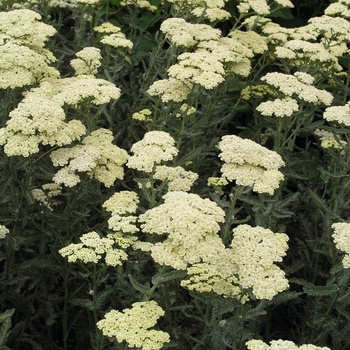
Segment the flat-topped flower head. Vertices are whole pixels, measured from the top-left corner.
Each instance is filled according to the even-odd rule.
[[[253,339],[246,342],[246,347],[247,345],[248,350],[331,350],[330,348],[326,347],[322,347],[316,346],[312,344],[305,344],[298,346],[293,342],[288,340],[274,340],[270,341],[269,345],[262,341],[262,340]]]
[[[9,232],[10,232],[4,225],[0,225],[0,239],[4,239]]]
[[[232,254],[231,258],[233,262],[238,268],[239,284],[244,288],[251,288],[254,295],[259,299],[272,299],[278,293],[288,288],[289,284],[284,272],[277,266],[273,263],[282,261],[282,257],[286,255],[288,236],[282,233],[273,233],[271,230],[260,227],[252,227],[249,225],[244,224],[237,227],[233,230],[233,238],[230,246],[232,250]]]
[[[333,99],[332,94],[327,91],[319,89],[312,85],[314,78],[310,75],[304,72],[295,72],[294,75],[276,72],[268,73],[260,79],[265,82],[269,85],[277,89],[277,91],[289,97],[293,98],[316,105],[323,105],[328,106],[332,103]]]
[[[209,22],[214,22],[226,20],[232,17],[230,13],[224,9],[225,3],[229,0],[166,0],[166,2],[171,3],[174,10],[175,9],[179,16],[183,15],[187,18],[193,16],[195,21],[200,20],[209,20]]]
[[[281,99],[277,99],[270,101],[263,102],[255,109],[258,111],[263,115],[266,116],[274,116],[282,118],[284,117],[288,117],[292,116],[295,112],[299,111],[299,106],[296,100],[289,97]]]
[[[250,186],[255,192],[272,194],[279,186],[280,181],[285,177],[278,169],[284,165],[284,162],[279,154],[264,147],[248,139],[243,139],[234,135],[227,135],[222,138],[217,147],[222,151],[219,156],[224,163],[221,168],[222,176],[231,181],[235,180],[237,185]]]
[[[117,100],[120,95],[120,89],[110,82],[106,80],[96,78],[93,76],[80,75],[82,76],[46,81],[47,85],[52,84],[51,88],[54,93],[52,99],[62,105],[64,104],[73,106],[74,107],[82,103],[90,103],[94,105],[100,105],[105,104],[113,100]]]
[[[177,102],[181,102],[185,100],[191,92],[193,87],[193,84],[189,82],[184,82],[180,80],[173,78],[165,79],[156,81],[148,88],[147,93],[152,96],[159,96],[163,102],[167,102],[172,101]]]
[[[101,58],[102,58],[100,49],[93,47],[86,47],[77,53],[76,52],[77,59],[73,59],[70,63],[76,72],[76,75],[96,75],[98,69],[101,65]]]
[[[324,14],[328,16],[336,17],[349,18],[350,18],[350,4],[348,0],[339,0],[336,2],[332,3],[324,10]]]
[[[101,330],[104,335],[110,338],[115,338],[119,343],[126,342],[129,347],[136,347],[145,350],[157,350],[162,348],[164,344],[170,341],[170,337],[168,333],[159,330],[149,329],[155,326],[158,319],[165,314],[160,306],[154,301],[147,301],[133,303],[131,308],[124,309],[122,312],[116,310],[112,310],[105,314],[104,318],[97,323],[97,327]]]
[[[349,126],[350,126],[350,102],[342,106],[331,106],[326,108],[323,114],[323,118],[328,121],[331,122],[335,122],[342,125]]]
[[[27,9],[19,9],[0,13],[0,37],[8,42],[10,42],[25,46],[40,53],[40,49],[44,47],[46,41],[57,32],[55,28],[40,21],[41,19],[41,15],[34,11]]]
[[[27,157],[32,154],[39,152],[39,145],[61,146],[69,144],[78,139],[86,132],[85,126],[79,120],[72,120],[67,123],[65,120],[65,113],[60,103],[58,103],[43,95],[35,93],[31,90],[13,111],[9,115],[10,119],[6,122],[6,127],[1,129],[0,144],[4,145],[5,153],[9,156],[21,155]]]
[[[168,133],[161,131],[150,131],[145,134],[142,140],[138,141],[131,148],[131,152],[134,154],[128,159],[127,166],[130,168],[136,169],[140,171],[151,172],[154,166],[162,162],[171,160],[178,154],[178,150],[175,146],[175,141]]]
[[[165,181],[167,181],[168,190],[171,191],[185,191],[185,192],[189,191],[193,184],[198,178],[198,174],[190,171],[186,171],[185,169],[180,166],[175,167],[171,167],[163,165],[156,166],[154,177],[154,179]]]
[[[157,10],[157,7],[151,4],[149,1],[145,0],[124,0],[119,4],[122,6],[133,6],[137,7],[141,9],[146,9],[153,12]]]
[[[129,233],[134,233],[138,231],[138,227],[136,225],[137,218],[134,214],[136,213],[138,206],[139,202],[139,198],[136,192],[130,191],[121,191],[114,194],[114,195],[104,202],[102,206],[108,211],[111,212],[111,217],[108,221],[109,228],[113,230],[118,232]]]
[[[269,14],[271,10],[270,6],[266,0],[238,0],[238,3],[237,8],[240,13],[244,15],[251,15],[252,13],[257,15],[264,16]],[[294,7],[293,3],[289,0],[275,0],[274,3],[279,7],[292,8]]]
[[[64,184],[70,187],[76,185],[80,180],[79,174],[86,172],[90,178],[94,178],[101,182],[107,187],[111,187],[117,179],[123,179],[124,173],[123,166],[126,162],[128,158],[127,152],[117,146],[112,144],[113,136],[111,131],[103,128],[94,131],[82,140],[82,144],[69,148],[63,148],[53,151],[50,156],[54,166],[59,166],[64,167],[55,174],[53,181],[59,184]]]
[[[337,248],[343,252],[345,253],[345,254],[342,261],[343,265],[346,269],[350,267],[350,224],[348,223],[335,223],[331,225],[334,232],[332,236]]]
[[[194,24],[187,22],[181,18],[169,18],[164,21],[161,25],[160,30],[164,33],[166,37],[173,45],[181,47],[190,48],[195,47],[198,43],[202,41],[215,40],[220,38],[221,34],[220,30],[214,28],[209,25],[203,24]]]
[[[243,296],[243,292],[239,284],[239,279],[236,274],[235,266],[231,265],[231,273],[222,270],[220,265],[209,263],[195,263],[187,269],[187,278],[181,281],[181,286],[189,290],[201,293],[211,293],[213,292],[226,298],[234,298],[240,300],[241,303],[245,303],[248,299],[248,296]]]
[[[122,265],[123,261],[127,260],[127,255],[123,250],[116,247],[115,241],[111,238],[101,237],[97,232],[93,231],[80,236],[81,243],[72,243],[65,247],[59,250],[59,252],[63,257],[67,257],[69,262],[74,262],[79,261],[85,263],[97,263],[101,262],[103,255],[105,264],[109,265],[114,267],[118,265]]]
[[[141,214],[139,218],[142,231],[152,234],[163,235],[167,235],[166,240],[160,243],[156,243],[152,250],[152,256],[155,261],[161,264],[165,264],[173,267],[177,269],[185,269],[189,263],[192,264],[201,261],[207,262],[214,258],[224,247],[223,243],[217,234],[220,228],[219,223],[224,221],[225,213],[216,203],[208,199],[203,199],[197,195],[181,191],[172,191],[163,196],[164,203]]]
[[[347,146],[347,142],[339,137],[340,136],[335,136],[335,134],[329,131],[318,129],[316,129],[314,133],[317,137],[318,136],[321,142],[321,147],[325,149],[327,149],[331,148],[341,150],[340,155],[343,151],[346,146]]]

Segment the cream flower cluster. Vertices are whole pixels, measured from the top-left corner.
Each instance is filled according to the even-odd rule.
[[[148,109],[143,109],[138,112],[133,113],[132,117],[134,120],[143,121],[148,121],[152,120],[150,116],[152,115],[152,111]]]
[[[115,231],[118,231],[124,233],[135,233],[139,231],[136,225],[137,217],[129,214],[135,214],[137,210],[139,202],[139,198],[136,192],[130,191],[121,191],[114,194],[114,195],[104,202],[102,206],[109,212],[111,213],[111,217],[108,221],[109,228]]]
[[[253,51],[246,46],[240,41],[233,37],[222,37],[221,31],[205,24],[192,24],[187,22],[181,18],[169,18],[162,23],[161,28],[167,38],[173,45],[183,49],[192,50],[189,52],[184,52],[178,56],[178,63],[171,66],[167,71],[169,78],[154,82],[149,88],[147,92],[153,96],[160,96],[163,102],[171,100],[177,102],[183,101],[190,93],[194,85],[198,85],[206,89],[213,89],[225,80],[226,75],[236,75],[245,76],[249,75],[251,67],[250,60],[254,55]]]
[[[112,310],[105,314],[104,318],[97,323],[97,327],[101,330],[104,335],[111,338],[115,338],[120,343],[126,341],[129,347],[136,347],[145,350],[157,350],[162,348],[164,344],[170,341],[170,337],[168,333],[150,328],[154,327],[159,317],[163,316],[164,312],[160,306],[154,301],[146,301],[133,303],[131,308],[124,309],[122,312],[116,310]]]
[[[344,140],[339,139],[339,137],[336,138],[334,134],[332,132],[324,130],[318,129],[316,129],[314,133],[314,134],[320,138],[321,143],[321,147],[325,149],[331,148],[343,150],[346,146],[348,143]]]
[[[83,6],[95,6],[102,0],[49,0],[49,3],[50,7],[69,8],[73,9],[82,7]]]
[[[53,198],[60,195],[62,192],[62,186],[59,185],[55,183],[48,183],[43,185],[42,184],[41,188],[36,188],[31,191],[33,198],[46,207],[50,210],[51,210],[51,212],[57,203]]]
[[[154,179],[163,181],[167,180],[168,191],[182,191],[186,192],[189,191],[193,184],[198,178],[198,174],[190,171],[186,171],[185,169],[180,166],[175,167],[171,167],[163,165],[159,165],[161,166],[157,166],[154,175]]]
[[[325,72],[341,71],[342,69],[338,62],[337,58],[331,50],[326,48],[323,43],[314,43],[299,39],[291,40],[276,48],[275,53],[276,57],[282,60],[287,59],[290,66],[302,70],[311,66]],[[342,54],[340,51],[338,54]]]
[[[324,11],[325,15],[329,16],[333,16],[346,18],[350,18],[350,2],[347,0],[339,0],[335,2],[330,4]]]
[[[221,240],[217,234],[220,228],[219,223],[224,221],[225,213],[217,204],[208,199],[203,199],[197,195],[181,191],[172,191],[163,196],[164,203],[147,211],[139,216],[139,221],[144,232],[152,234],[167,235],[166,239],[162,242],[156,243],[151,249],[151,255],[156,262],[174,267],[176,269],[185,269],[188,264],[193,264],[200,261],[207,262],[211,261],[224,246]]]
[[[111,187],[114,183],[116,179],[123,179],[124,173],[123,166],[128,159],[128,155],[126,151],[112,144],[113,139],[113,135],[111,131],[106,129],[97,129],[83,139],[81,144],[68,148],[61,148],[52,152],[50,156],[54,166],[59,166],[64,167],[55,174],[53,180],[55,183],[62,184],[71,187],[76,185],[80,180],[78,173],[86,172],[90,178],[94,178],[101,182],[107,187]]]
[[[219,157],[224,163],[221,168],[222,176],[230,181],[235,180],[237,185],[248,186],[252,187],[253,191],[271,194],[279,187],[279,183],[283,180],[284,176],[278,169],[284,165],[284,163],[280,155],[248,139],[243,139],[234,135],[227,135],[222,138],[217,147],[221,150]]]
[[[229,0],[166,0],[166,2],[173,4],[173,9],[178,13],[186,15],[186,18],[190,14],[196,18],[209,20],[211,22],[221,21],[229,19],[231,17],[230,13],[224,10],[225,3]]]
[[[285,277],[285,273],[274,263],[282,261],[282,257],[286,255],[288,236],[283,233],[275,233],[270,230],[258,226],[252,227],[246,224],[237,226],[233,231],[233,238],[230,246],[232,250],[232,254],[231,258],[233,263],[238,266],[239,284],[244,288],[251,288],[254,295],[259,299],[271,299],[279,292],[283,291],[289,287],[288,281]]]
[[[62,105],[67,105],[75,107],[81,104],[85,104],[102,105],[108,103],[112,100],[117,100],[120,96],[120,89],[110,82],[106,80],[96,78],[92,76],[81,75],[81,76],[58,79],[54,79],[48,80],[42,83],[42,90],[46,90],[45,92],[50,95],[52,100],[61,104]]]
[[[300,107],[299,103],[310,103],[314,105],[324,105],[328,106],[332,103],[333,97],[328,91],[318,89],[312,85],[314,82],[314,77],[304,72],[295,72],[294,75],[276,72],[268,73],[260,79],[268,84],[268,90],[272,92],[272,94],[279,96],[284,95],[284,97],[274,99],[276,100],[262,102],[257,106],[256,110],[265,116],[288,117],[299,111]]]
[[[318,89],[312,85],[314,82],[314,77],[304,72],[295,72],[294,75],[282,73],[277,72],[268,73],[260,79],[266,82],[269,86],[275,88],[279,94],[281,93],[285,95],[285,97],[294,98],[298,99],[304,102],[311,103],[315,105],[323,105],[328,106],[332,103],[333,99],[332,94],[327,91]]]
[[[48,66],[56,60],[52,53],[48,50],[44,48],[45,42],[56,33],[54,27],[40,22],[41,16],[37,13],[33,11],[25,9],[21,9],[0,13],[0,89],[22,87],[28,85],[32,85],[37,82],[46,77],[56,77],[60,74],[55,68]]]
[[[350,267],[350,224],[348,223],[336,223],[332,224],[332,226],[333,231],[334,229],[334,233],[332,236],[337,248],[342,251],[345,252],[345,256],[344,256],[342,261],[343,265],[346,269]]]
[[[26,157],[39,151],[39,145],[61,146],[70,144],[86,133],[86,129],[82,122],[78,120],[65,121],[65,106],[71,106],[75,108],[82,104],[90,105],[91,104],[99,105],[108,103],[113,99],[118,99],[120,95],[120,89],[113,84],[103,79],[98,79],[92,76],[78,76],[78,77],[59,79],[54,78],[43,81],[39,87],[31,89],[25,96],[16,109],[11,112],[5,128],[0,128],[0,144],[5,145],[4,149],[7,156],[21,155]]]
[[[261,340],[257,340],[253,339],[246,342],[246,347],[247,345],[248,350],[331,350],[330,348],[326,347],[322,347],[316,346],[312,344],[304,344],[300,346],[297,346],[294,342],[286,340],[274,340],[270,341],[270,345],[269,345],[265,343]]]
[[[106,22],[94,28],[94,31],[103,34],[102,38],[100,39],[101,43],[117,48],[126,49],[132,49],[133,45],[133,44],[130,40],[126,39],[124,32],[123,34],[120,27],[116,26],[109,22]]]
[[[72,120],[65,123],[65,113],[61,104],[51,99],[39,94],[35,94],[30,91],[14,110],[9,114],[10,118],[7,122],[5,127],[0,129],[0,144],[4,146],[5,153],[9,156],[15,156],[20,155],[27,157],[32,154],[39,152],[39,144],[54,146],[60,146],[69,144],[78,139],[86,132],[85,126],[79,120]]]
[[[157,7],[151,4],[149,1],[145,0],[124,0],[119,4],[122,6],[129,6],[131,5],[137,7],[141,9],[146,9],[153,12],[157,10]]]
[[[239,278],[237,274],[237,268],[229,259],[225,259],[225,256],[220,254],[221,263],[214,263],[219,261],[217,258],[215,262],[207,263],[198,263],[194,264],[187,269],[187,278],[181,281],[181,286],[186,289],[200,293],[209,293],[213,292],[226,298],[234,298],[238,300],[242,303],[244,303],[249,299],[239,284]]]
[[[97,232],[93,231],[80,236],[81,243],[72,243],[65,247],[59,250],[59,252],[63,257],[67,257],[69,262],[73,262],[80,261],[84,263],[97,263],[101,261],[103,254],[104,256],[104,260],[106,265],[114,267],[118,265],[122,265],[123,261],[127,260],[128,256],[122,249],[117,249],[115,246],[115,242],[113,239],[104,237],[102,239]]]
[[[9,231],[4,225],[0,225],[0,239],[4,239],[9,232]]]
[[[348,103],[342,106],[331,106],[326,108],[323,114],[323,118],[328,121],[331,122],[336,122],[336,123],[344,125],[348,127],[350,126],[350,102],[348,102]]]
[[[182,286],[188,289],[196,291],[201,293],[206,292],[214,292],[225,297],[238,299],[241,303],[245,303],[249,299],[247,291],[251,289],[256,299],[266,299],[270,300],[278,293],[288,288],[289,285],[284,273],[279,267],[273,263],[282,261],[282,257],[286,254],[288,236],[282,233],[273,233],[271,230],[260,227],[252,227],[246,224],[237,226],[233,231],[233,238],[229,248],[218,250],[216,256],[206,263],[198,263],[191,266],[187,269],[188,277],[181,282]]]
[[[171,160],[178,154],[178,150],[174,145],[175,141],[168,133],[161,131],[152,131],[145,133],[143,139],[137,142],[131,147],[131,152],[134,154],[128,159],[127,166],[130,168],[136,169],[140,171],[144,171],[150,173],[153,169],[155,165],[160,163],[163,161],[167,161]]]
[[[267,15],[269,14],[271,9],[266,0],[238,0],[238,4],[237,7],[240,13],[243,14],[248,14],[252,12],[258,15],[263,15],[261,16]],[[294,6],[292,2],[288,0],[275,0],[274,3],[280,7],[291,8],[295,7]]]
[[[101,58],[102,58],[101,54],[100,49],[93,47],[86,47],[77,53],[76,52],[77,59],[73,59],[70,63],[76,72],[76,75],[96,75],[99,67],[101,66]]]

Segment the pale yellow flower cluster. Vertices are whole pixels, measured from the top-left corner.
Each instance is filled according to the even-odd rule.
[[[167,181],[168,191],[182,191],[186,192],[189,191],[193,184],[198,178],[198,174],[190,171],[186,171],[185,169],[180,166],[175,167],[171,167],[163,165],[159,165],[161,166],[157,166],[154,175],[154,179],[163,181]]]
[[[312,344],[305,344],[298,346],[293,342],[288,340],[274,340],[270,341],[269,345],[265,343],[261,340],[257,340],[253,339],[246,342],[246,347],[247,345],[248,350],[331,350],[330,348],[326,347],[322,347],[316,346]]]
[[[260,79],[266,82],[269,86],[274,88],[277,90],[277,94],[283,94],[287,97],[298,99],[304,102],[311,103],[315,105],[323,105],[328,106],[332,103],[333,99],[332,94],[327,91],[319,89],[312,85],[314,83],[314,79],[311,75],[304,72],[295,72],[294,75],[276,72],[268,73]]]
[[[10,118],[7,122],[5,127],[0,129],[0,144],[4,146],[5,153],[9,156],[15,156],[20,155],[27,157],[32,154],[39,152],[39,144],[54,146],[56,145],[60,146],[69,144],[78,139],[86,132],[85,126],[79,120],[72,120],[65,123],[65,113],[62,104],[39,94],[35,94],[30,91],[14,110],[9,114]]]
[[[237,40],[243,45],[253,51],[254,54],[261,54],[267,51],[268,50],[267,41],[266,37],[263,36],[251,30],[249,31],[243,31],[236,29],[232,31],[231,31],[228,36],[233,38]]]
[[[338,137],[336,138],[334,134],[332,132],[324,130],[318,129],[316,129],[314,133],[314,134],[320,138],[321,143],[321,147],[325,149],[332,148],[342,150],[346,147],[347,143],[346,141],[341,139]]]
[[[75,107],[81,104],[85,104],[102,105],[119,98],[120,94],[120,89],[115,86],[115,84],[103,79],[99,79],[89,75],[81,75],[81,76],[58,79],[51,79],[46,81],[41,84],[41,90],[48,95],[49,95],[52,100],[61,104],[62,105],[67,105]]]
[[[7,12],[0,12],[0,89],[22,87],[28,85],[32,85],[46,77],[56,77],[60,74],[55,68],[48,66],[56,60],[52,53],[44,47],[47,40],[56,33],[54,27],[40,22],[41,16],[37,13],[33,11],[25,9],[20,9]]]
[[[72,243],[65,247],[59,250],[59,252],[63,257],[67,257],[69,262],[74,262],[79,261],[85,263],[97,263],[101,261],[103,254],[104,256],[104,260],[106,265],[114,267],[118,265],[122,265],[123,261],[127,260],[128,257],[124,250],[116,248],[114,239],[102,237],[102,239],[97,232],[93,231],[80,236],[81,243]]]
[[[328,121],[331,122],[335,122],[346,126],[350,126],[350,102],[348,102],[348,103],[342,106],[331,106],[326,108],[323,114],[323,118]]]
[[[131,152],[134,154],[128,159],[127,166],[130,168],[136,169],[140,171],[144,171],[150,173],[153,169],[155,165],[160,163],[163,161],[167,161],[171,160],[178,154],[178,150],[174,145],[175,141],[168,133],[161,131],[150,131],[145,134],[142,140],[138,141],[131,148]]]
[[[334,233],[332,236],[337,248],[343,252],[345,253],[345,254],[342,261],[344,267],[346,268],[350,268],[350,224],[348,223],[336,223],[332,224],[332,226],[333,231],[334,229]]]
[[[198,263],[193,265],[187,269],[188,277],[181,282],[182,286],[188,289],[196,291],[201,293],[206,292],[214,292],[225,297],[238,299],[241,303],[245,303],[249,298],[248,290],[252,290],[252,292],[257,299],[266,299],[270,300],[278,293],[288,288],[289,285],[284,273],[279,267],[273,263],[279,262],[286,253],[288,236],[282,233],[273,233],[271,230],[260,227],[252,227],[246,224],[237,226],[233,231],[233,238],[229,248],[218,250],[216,256],[206,263]]]
[[[287,59],[290,66],[295,67],[301,70],[309,66],[317,67],[321,70],[326,72],[333,71],[341,71],[342,67],[338,64],[338,60],[330,48],[326,48],[323,43],[314,43],[298,39],[290,40],[281,46],[278,46],[275,51],[276,57],[282,60]],[[337,55],[343,54],[345,52],[338,52]],[[346,45],[345,50],[346,52]]]
[[[137,112],[133,113],[132,118],[139,121],[148,121],[152,120],[150,116],[152,115],[152,111],[148,109],[144,109]]]
[[[79,8],[85,5],[87,6],[91,6],[93,7],[97,5],[101,0],[49,0],[49,6],[52,7],[66,8],[70,8],[74,9],[75,8]]]
[[[289,117],[293,115],[294,113],[299,111],[299,106],[296,100],[292,98],[288,97],[281,99],[278,98],[274,100],[262,102],[256,109],[258,111],[263,115],[266,116],[274,116],[283,118],[284,117]]]
[[[108,221],[109,228],[115,231],[125,233],[135,233],[139,231],[136,225],[137,217],[129,214],[135,214],[137,210],[139,202],[139,198],[136,192],[130,191],[122,191],[114,194],[114,195],[104,202],[102,206],[107,210],[105,211],[111,212],[111,217]]]
[[[224,221],[225,213],[217,204],[208,199],[203,199],[197,195],[181,191],[172,191],[163,196],[164,203],[147,211],[139,216],[139,221],[144,232],[152,234],[167,235],[166,239],[162,242],[156,243],[151,249],[151,254],[154,260],[159,263],[171,266],[176,269],[185,269],[188,264],[193,264],[200,261],[209,262],[214,259],[218,251],[224,250],[224,246],[217,233],[220,228],[219,223]]]
[[[122,312],[116,310],[112,310],[105,314],[104,318],[97,323],[97,327],[101,330],[104,335],[110,338],[115,338],[119,343],[126,342],[129,347],[136,347],[145,350],[158,350],[162,348],[164,344],[170,341],[170,337],[168,333],[159,330],[149,329],[156,325],[158,318],[164,315],[164,312],[160,306],[154,301],[146,301],[133,303],[131,308],[124,309]]]
[[[102,38],[100,39],[101,43],[111,46],[122,49],[132,49],[133,45],[133,44],[130,40],[126,39],[124,32],[123,34],[120,27],[116,26],[109,22],[106,22],[94,28],[94,31],[103,34]]]
[[[284,176],[278,169],[284,165],[284,161],[277,153],[266,148],[249,139],[243,139],[234,135],[227,135],[222,138],[217,147],[221,150],[219,157],[224,163],[221,168],[222,176],[230,181],[235,180],[237,185],[252,187],[254,192],[273,194],[275,190],[279,187],[279,183],[283,180]]]
[[[157,7],[151,4],[149,1],[145,0],[124,0],[119,4],[122,6],[129,6],[131,5],[137,7],[141,9],[146,9],[153,12],[157,10]]]
[[[181,286],[186,289],[200,293],[209,293],[213,292],[226,298],[234,298],[240,300],[241,303],[245,303],[249,299],[239,284],[239,278],[237,274],[237,268],[231,261],[226,259],[221,261],[221,264],[213,261],[210,263],[198,263],[194,264],[187,269],[187,278],[181,281]],[[225,259],[226,256],[220,255],[220,259]]]
[[[347,18],[350,18],[350,2],[347,0],[339,0],[335,2],[330,4],[324,11],[325,15],[332,16]]]
[[[76,75],[96,75],[99,67],[101,66],[101,58],[102,58],[101,54],[100,49],[93,47],[86,47],[77,53],[76,52],[77,59],[73,59],[70,63],[76,72]]]
[[[269,14],[271,9],[267,1],[265,0],[238,0],[238,4],[237,7],[238,11],[242,14],[249,14],[254,13],[261,16],[264,16]],[[292,2],[288,0],[275,0],[274,3],[280,7],[291,8],[295,7],[294,6]]]
[[[231,17],[230,13],[224,9],[225,3],[229,0],[166,0],[166,2],[171,3],[173,7],[173,11],[179,15],[179,16],[184,15],[187,17],[190,15],[194,16],[195,19],[206,19],[212,22],[227,20]]]
[[[55,183],[49,183],[42,185],[41,188],[36,188],[31,191],[33,198],[46,207],[50,210],[54,210],[53,209],[57,204],[57,203],[53,198],[60,195],[62,192],[62,187],[59,185]]]
[[[250,60],[254,55],[253,51],[242,43],[243,42],[233,37],[222,37],[221,31],[205,24],[192,24],[187,22],[181,18],[169,18],[162,23],[161,28],[167,38],[173,45],[183,49],[191,50],[188,52],[184,52],[178,56],[178,62],[168,69],[168,74],[169,78],[154,82],[149,88],[147,92],[153,96],[160,96],[163,102],[172,101],[179,102],[184,101],[191,91],[194,85],[198,85],[206,89],[213,89],[225,80],[225,77],[229,75],[236,75],[245,76],[249,75],[251,67]]]
[[[79,173],[86,173],[90,178],[94,178],[101,182],[107,187],[111,187],[114,183],[116,179],[123,179],[124,173],[123,166],[126,162],[128,158],[127,152],[117,146],[112,144],[113,139],[113,135],[111,131],[106,129],[97,129],[83,139],[81,144],[75,146],[70,148],[61,148],[52,152],[50,156],[54,166],[59,166],[64,167],[55,174],[53,180],[55,183],[62,184],[71,187],[76,185],[80,180]]]
[[[289,284],[284,272],[274,263],[282,261],[282,257],[286,255],[288,236],[283,233],[273,233],[271,230],[260,227],[254,227],[244,224],[237,227],[233,230],[233,238],[230,246],[232,250],[232,261],[238,267],[239,283],[243,288],[251,288],[254,295],[259,299],[271,299],[278,293],[288,288]]]
[[[5,226],[0,224],[0,239],[4,239],[9,232],[9,231]]]

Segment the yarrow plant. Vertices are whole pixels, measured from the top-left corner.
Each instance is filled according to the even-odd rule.
[[[325,2],[277,0],[122,0],[115,1],[97,0],[0,1],[0,208],[0,348],[23,349],[150,349],[291,350],[345,350],[349,348],[349,273],[350,259],[349,232],[350,160],[349,135],[350,1],[342,0]]]
[[[158,318],[164,315],[164,312],[160,306],[154,301],[148,301],[144,302],[135,302],[130,309],[125,309],[121,312],[114,310],[109,311],[104,318],[97,323],[98,328],[102,330],[103,334],[113,339],[114,338],[121,343],[125,341],[130,347],[137,347],[146,350],[153,350],[161,349],[165,343],[169,342],[170,338],[166,332],[153,329],[149,329],[155,326]]]

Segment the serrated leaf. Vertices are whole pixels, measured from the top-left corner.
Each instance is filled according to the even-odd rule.
[[[1,347],[4,347],[6,343],[8,335],[9,335],[11,326],[11,318],[15,311],[15,309],[9,309],[4,312],[0,314],[0,343]]]
[[[133,288],[138,291],[144,294],[148,292],[150,288],[146,285],[143,285],[136,281],[136,279],[134,279],[132,275],[129,274],[128,276],[131,284],[132,284]]]
[[[304,286],[304,292],[312,296],[327,296],[331,295],[335,293],[339,290],[337,286],[335,285],[318,286],[316,285],[307,285],[309,286]]]
[[[186,276],[186,271],[180,270],[175,270],[170,272],[162,274],[158,274],[152,277],[152,284],[157,285],[177,279],[182,278]]]

